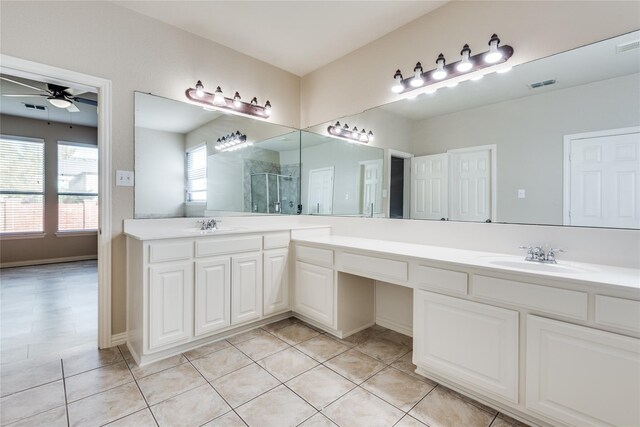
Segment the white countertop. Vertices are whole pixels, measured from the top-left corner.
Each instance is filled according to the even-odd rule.
[[[305,230],[326,228],[329,226],[323,225],[287,224],[243,225],[228,225],[222,221],[219,229],[211,231],[202,232],[192,224],[186,224],[177,226],[174,224],[168,225],[160,221],[149,220],[126,223],[125,221],[124,234],[138,240],[153,240],[179,238],[187,238],[210,237],[228,235],[271,232],[295,230]]]
[[[558,255],[558,264],[541,264],[524,261],[524,256],[433,246],[382,240],[335,235],[292,239],[298,243],[304,243],[342,249],[374,252],[383,255],[401,256],[440,262],[466,267],[482,268],[502,272],[515,272],[519,274],[541,278],[577,281],[585,283],[629,288],[640,290],[640,270],[605,265],[563,261]]]

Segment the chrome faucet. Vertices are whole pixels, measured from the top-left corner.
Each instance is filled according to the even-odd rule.
[[[564,252],[564,250],[557,248],[550,248],[546,250],[540,246],[520,246],[519,248],[527,251],[525,259],[527,261],[552,264],[558,264],[555,257],[557,252]],[[550,246],[546,245],[544,246],[548,248]]]
[[[217,229],[218,222],[220,222],[219,220],[213,219],[203,219],[205,220],[200,220],[196,222],[201,225],[200,226],[200,230],[203,231],[213,230]]]

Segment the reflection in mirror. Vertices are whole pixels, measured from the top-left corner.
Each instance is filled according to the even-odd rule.
[[[351,142],[337,138],[304,131],[301,134],[301,160],[302,178],[301,198],[303,205],[303,213],[308,214],[333,215],[354,215],[371,216],[380,215],[382,211],[382,180],[383,150],[363,144]]]
[[[640,52],[638,31],[514,67],[508,73],[490,73],[480,80],[466,80],[454,88],[442,87],[432,94],[423,93],[413,99],[407,99],[372,109],[358,115],[339,119],[343,123],[362,125],[374,131],[376,138],[373,144],[388,150],[385,155],[385,189],[389,189],[388,197],[382,198],[385,216],[423,219],[565,225],[626,228],[640,228]],[[321,134],[327,123],[310,129]]]
[[[135,218],[197,217],[219,215],[223,213],[270,214],[297,214],[300,190],[299,134],[298,130],[258,120],[231,114],[205,110],[201,107],[148,94],[135,93]],[[236,140],[239,133],[247,139]]]

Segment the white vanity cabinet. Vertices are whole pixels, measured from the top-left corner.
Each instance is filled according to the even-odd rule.
[[[449,379],[458,381],[468,386],[507,400],[517,404],[518,398],[518,313],[519,312],[417,289],[414,292],[414,363],[420,368],[426,369],[427,373],[435,373]]]
[[[622,335],[535,316],[529,315],[527,319],[526,407],[559,422],[575,426],[640,426],[640,340]]]
[[[264,251],[263,256],[263,290],[263,313],[265,316],[290,310],[290,302],[288,272],[288,257],[289,251],[287,247],[280,249],[275,249]]]
[[[149,294],[149,348],[153,349],[167,345],[188,340],[192,334],[193,296],[192,265],[188,261],[166,265],[162,264],[150,267]]]
[[[259,319],[262,315],[262,262],[260,253],[255,253],[242,256],[232,256],[232,263],[231,323],[235,325]]]
[[[231,300],[231,259],[227,257],[220,257],[195,262],[195,336],[202,336],[228,327],[231,323],[231,308],[228,302]]]
[[[299,313],[312,319],[330,328],[334,328],[334,311],[335,307],[334,298],[335,293],[334,272],[331,268],[314,265],[301,261],[296,261],[295,299],[294,310]]]

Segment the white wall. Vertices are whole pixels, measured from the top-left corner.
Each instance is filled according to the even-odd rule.
[[[135,131],[136,148],[135,153],[136,174],[135,179],[135,210],[137,218],[181,217],[185,215],[185,138],[183,134],[147,129],[136,126]]]
[[[117,170],[134,170],[134,90],[184,101],[184,91],[200,78],[207,87],[220,85],[226,93],[238,91],[248,98],[254,96],[262,100],[269,99],[274,107],[270,122],[295,127],[299,126],[300,102],[299,77],[233,50],[105,1],[2,1],[0,19],[0,53],[112,80],[112,175]],[[112,334],[121,333],[126,329],[125,264],[125,238],[122,232],[123,219],[133,217],[133,188],[113,186],[112,192]]]
[[[486,46],[492,33],[498,33],[503,43],[514,47],[515,52],[509,63],[515,65],[619,35],[639,28],[640,2],[634,1],[452,1],[422,17],[329,64],[304,76],[301,83],[301,127],[306,127],[363,111],[374,106],[382,105],[401,98],[390,91],[395,70],[400,67],[406,77],[410,75],[416,62],[421,61],[424,67],[433,67],[438,54],[442,52],[447,59],[456,57],[465,43],[475,46]]]
[[[628,127],[640,125],[640,75],[634,74],[626,76],[507,101],[436,117],[414,123],[412,139],[412,153],[417,156],[442,153],[452,149],[492,144],[497,144],[497,218],[498,222],[541,224],[563,224],[563,137],[569,134]],[[517,189],[526,189],[526,199],[517,199]]]

